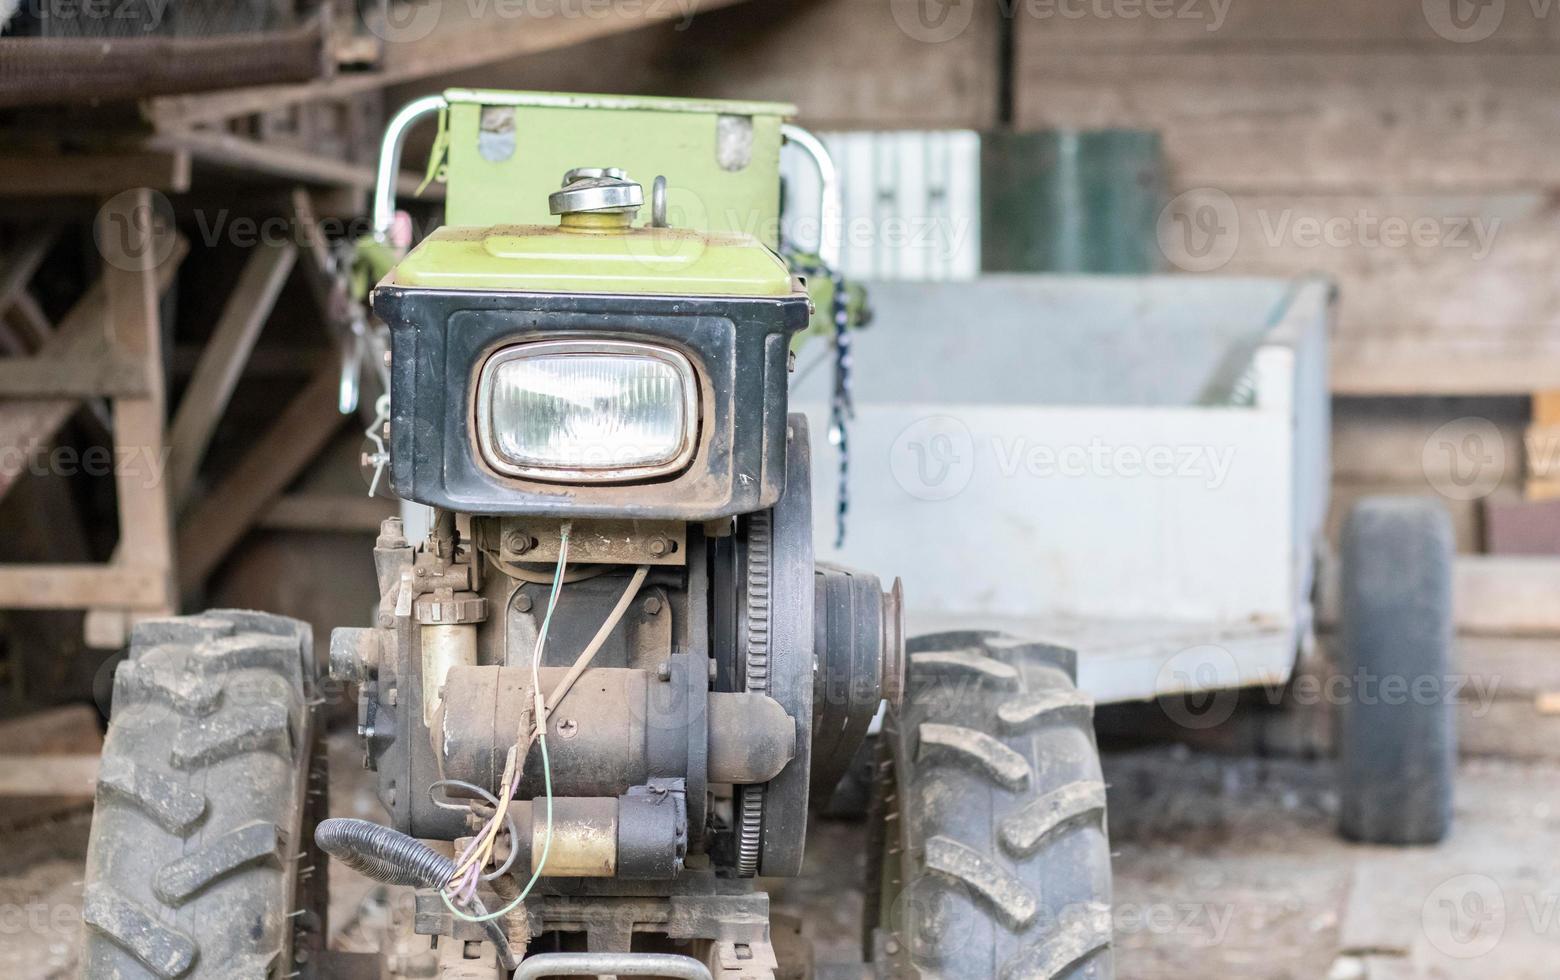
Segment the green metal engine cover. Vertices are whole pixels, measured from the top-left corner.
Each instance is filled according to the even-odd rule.
[[[487,228],[447,227],[437,229],[397,266],[389,282],[406,287],[455,290],[498,290],[515,292],[780,297],[789,296],[795,288],[787,265],[779,256],[751,236],[739,233],[707,233],[686,229],[641,227],[614,233],[582,232],[540,225],[512,225]]]

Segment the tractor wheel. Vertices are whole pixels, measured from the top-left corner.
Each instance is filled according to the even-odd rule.
[[[312,821],[319,817],[325,789],[315,665],[308,626],[282,617],[227,610],[147,622],[135,626],[129,655],[115,677],[113,711],[105,742],[88,853],[83,903],[82,976],[200,980],[270,980],[293,975],[322,948],[325,867],[311,861]]]
[[[1361,500],[1350,513],[1342,533],[1339,671],[1348,682],[1338,724],[1340,831],[1348,839],[1370,843],[1408,845],[1438,843],[1450,831],[1456,756],[1455,707],[1444,686],[1452,664],[1452,533],[1444,510],[1423,499],[1382,497]]]
[[[1105,821],[1105,791],[1092,724],[1092,701],[1074,687],[1075,659],[1070,651],[989,633],[943,633],[910,641],[907,701],[885,719],[869,824],[875,837],[869,850],[865,951],[879,966],[879,975],[967,978],[1026,977],[1108,980],[1113,976],[1110,852]]]

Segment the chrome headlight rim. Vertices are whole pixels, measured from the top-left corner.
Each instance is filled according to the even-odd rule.
[[[658,344],[607,338],[578,338],[519,341],[497,348],[484,359],[472,397],[472,408],[475,416],[478,456],[482,463],[503,476],[549,483],[575,483],[593,485],[633,482],[672,476],[686,469],[695,455],[698,441],[700,396],[695,369],[689,358],[678,350]],[[499,449],[493,422],[492,397],[495,375],[504,364],[523,358],[570,354],[649,357],[672,367],[679,380],[682,394],[680,405],[683,421],[683,438],[676,455],[665,461],[648,465],[585,467],[547,466],[519,463],[507,459]]]

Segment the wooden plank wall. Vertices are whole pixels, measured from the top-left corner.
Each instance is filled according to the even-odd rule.
[[[1517,394],[1553,387],[1560,376],[1560,278],[1551,273],[1560,243],[1560,0],[1509,0],[1477,6],[1450,0],[998,0],[801,0],[783,4],[748,4],[394,91],[391,104],[442,84],[768,98],[797,102],[804,123],[819,128],[993,128],[1001,106],[1001,18],[1013,20],[1013,120],[1018,127],[1141,127],[1163,132],[1174,190],[1187,193],[1167,220],[1165,246],[1174,267],[1231,274],[1326,274],[1340,282],[1343,298],[1334,373],[1335,391],[1352,394]],[[1197,241],[1210,216],[1218,223],[1218,242]]]
[[[1442,11],[1457,0],[1269,0],[1250,4],[1221,0],[1061,0],[1020,3],[1016,15],[1016,121],[1020,126],[1141,127],[1162,130],[1175,190],[1189,193],[1183,217],[1217,218],[1217,225],[1179,226],[1167,239],[1172,259],[1201,271],[1290,275],[1310,269],[1335,277],[1342,291],[1334,390],[1352,393],[1515,394],[1543,387],[1560,373],[1560,280],[1552,273],[1560,247],[1556,209],[1560,162],[1560,4],[1527,0],[1461,7],[1475,17],[1464,29]],[[1198,241],[1199,228],[1218,227],[1219,242]],[[1060,9],[1087,11],[1082,17],[1045,13]],[[1388,235],[1388,228],[1408,230],[1405,241]],[[1186,242],[1202,246],[1202,256],[1189,254]]]
[[[787,0],[777,3],[749,3],[650,28],[392,90],[386,104],[395,106],[420,93],[455,86],[765,99],[796,103],[803,123],[813,128],[989,128],[997,123],[999,65],[998,48],[1000,6],[990,0],[954,0],[950,39],[932,44],[915,37],[922,5],[935,16],[940,5],[932,0]]]

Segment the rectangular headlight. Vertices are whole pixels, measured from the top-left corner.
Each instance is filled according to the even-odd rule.
[[[553,481],[612,482],[664,475],[682,469],[693,455],[697,424],[697,392],[693,370],[687,358],[673,350],[632,341],[540,341],[503,348],[491,355],[480,373],[475,405],[479,447],[488,464],[504,474]]]

